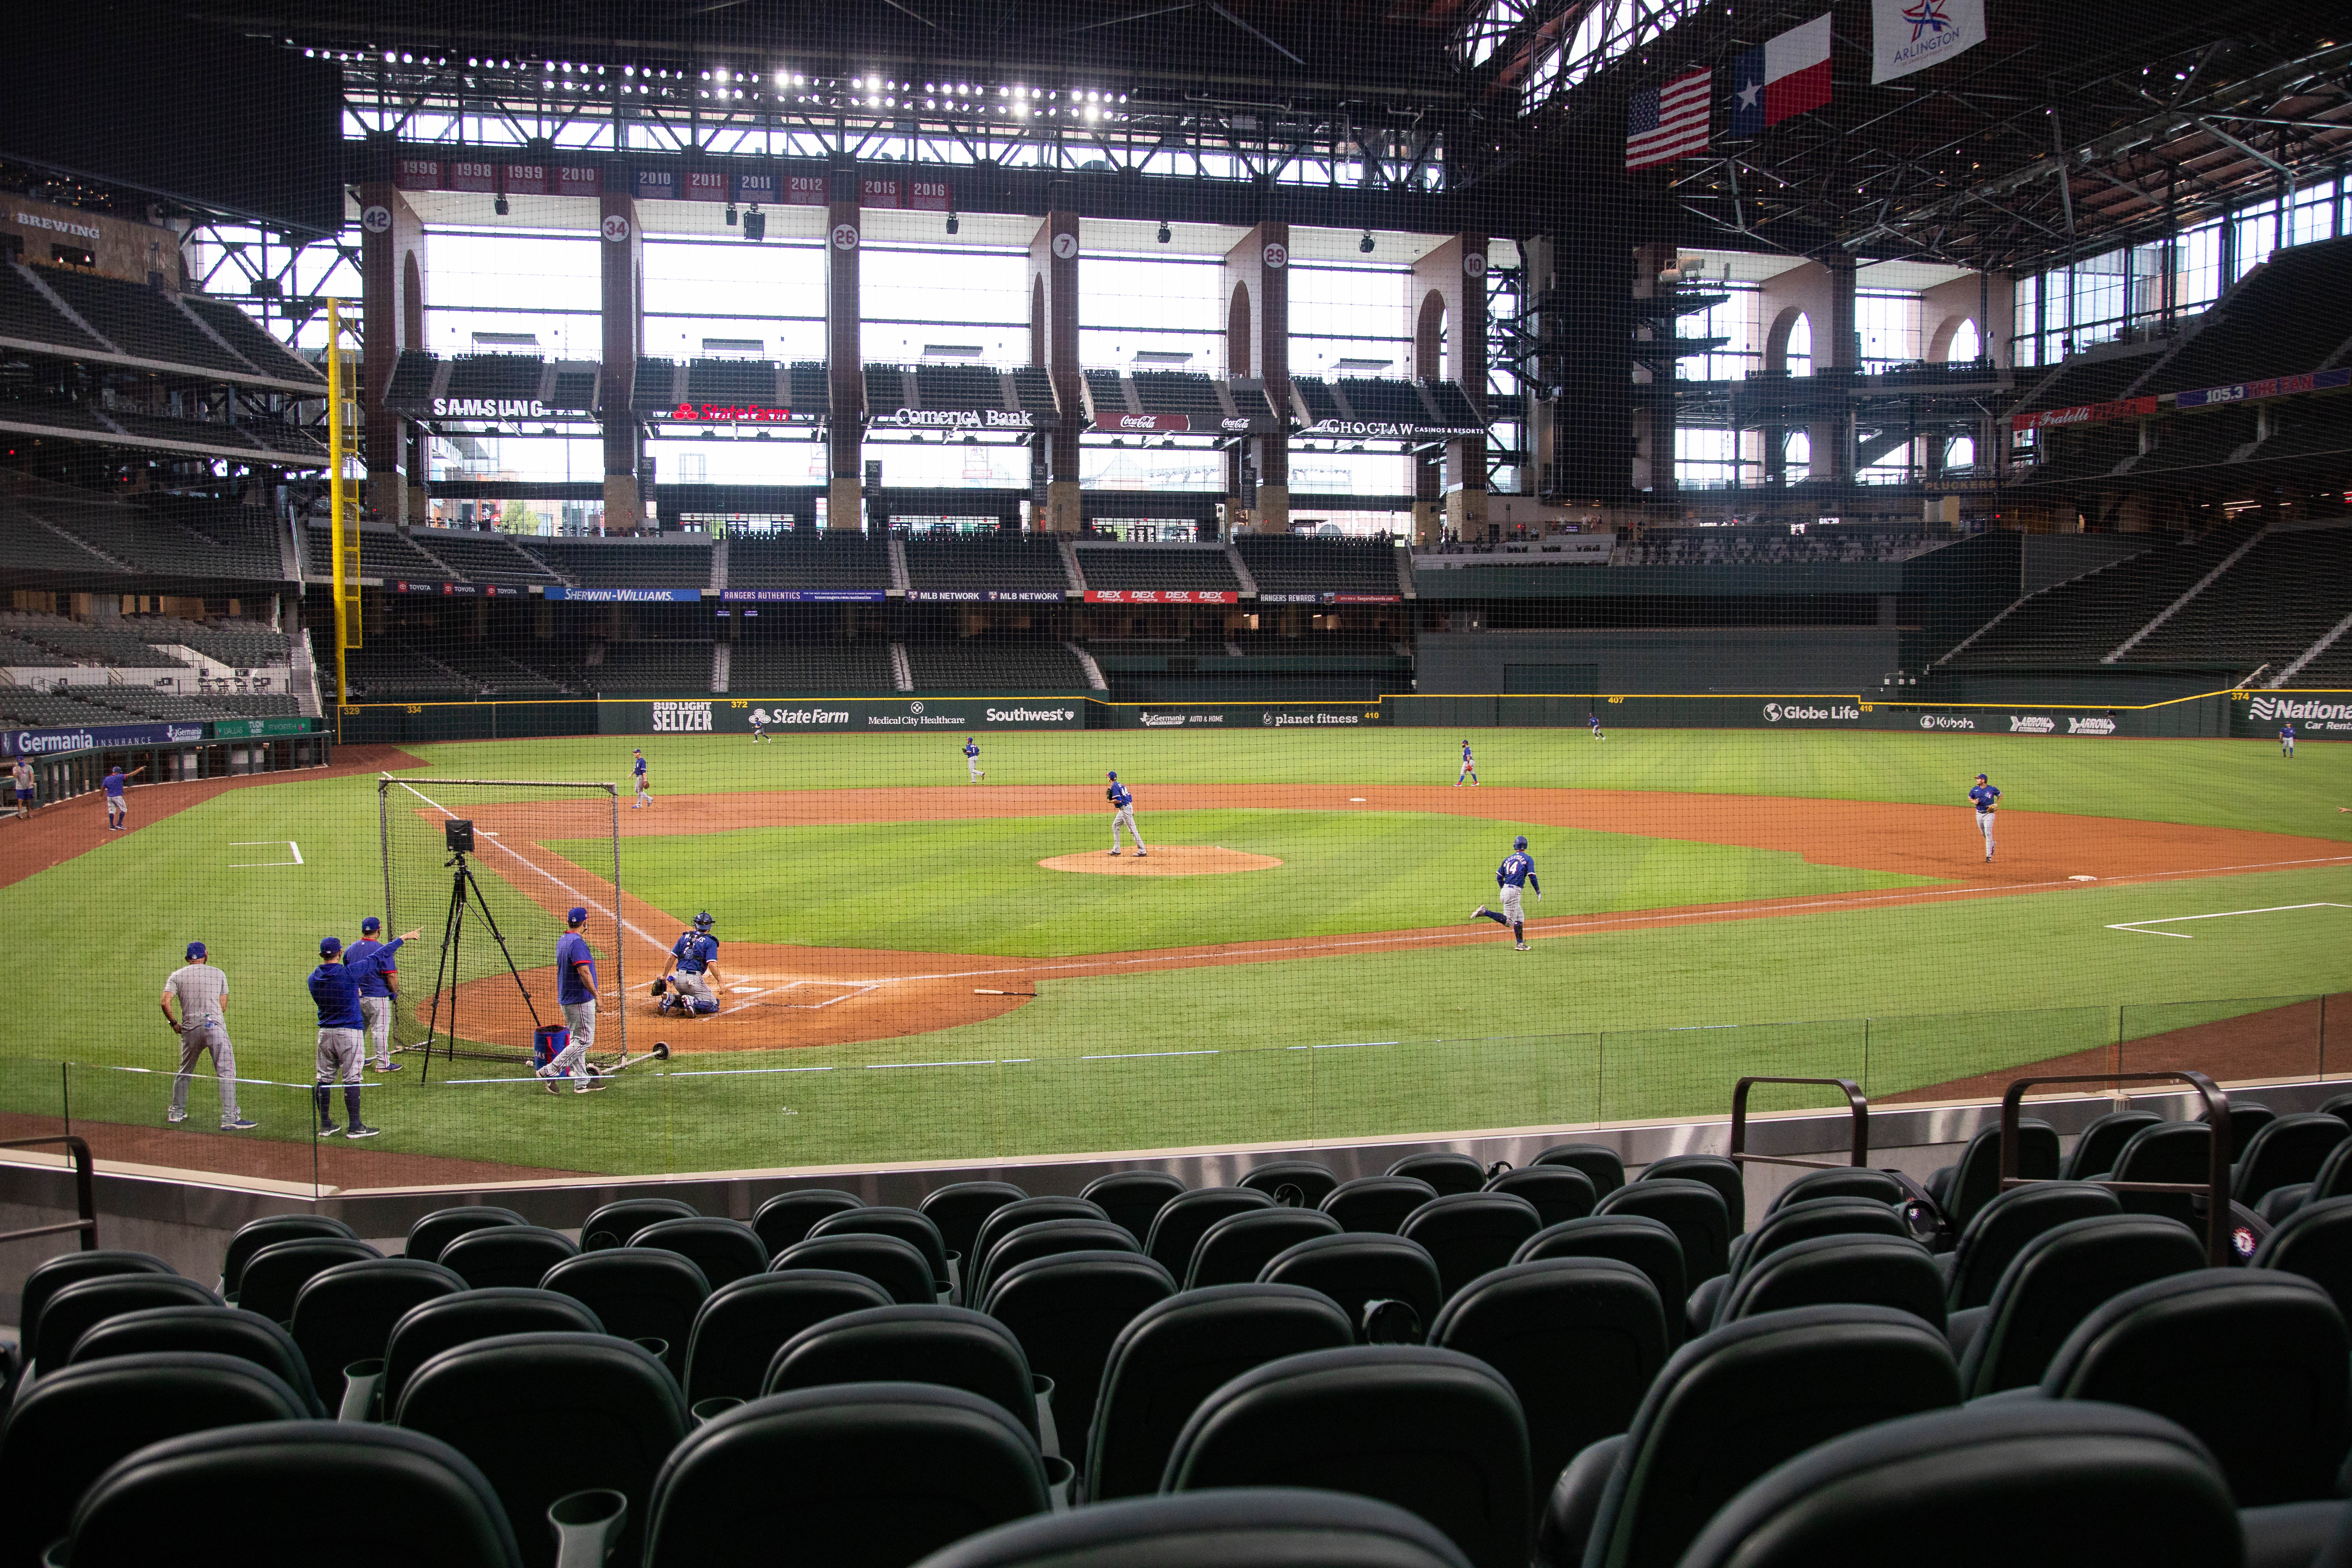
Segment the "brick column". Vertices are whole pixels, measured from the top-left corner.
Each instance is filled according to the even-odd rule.
[[[855,530],[862,529],[862,447],[864,401],[859,266],[862,228],[856,169],[834,170],[827,227],[825,298],[828,378],[831,409],[828,440],[828,529]]]
[[[413,426],[386,410],[383,402],[398,354],[404,349],[423,349],[426,241],[423,222],[391,181],[362,184],[362,265],[363,338],[360,381],[363,426],[361,453],[369,475],[367,503],[385,520],[404,525],[426,514],[422,439]]]
[[[1287,222],[1272,220],[1259,224],[1224,258],[1223,292],[1228,307],[1227,371],[1232,374],[1261,377],[1276,410],[1286,414],[1292,398],[1288,370],[1288,316],[1289,237]],[[1286,432],[1249,437],[1244,447],[1252,457],[1258,479],[1256,506],[1251,513],[1253,532],[1286,533],[1289,528],[1289,486]],[[1239,504],[1238,462],[1229,463],[1229,501]]]
[[[643,440],[633,406],[634,379],[643,341],[643,239],[634,196],[606,193],[600,196],[600,291],[602,363],[600,419],[604,453],[604,529],[609,532],[635,532],[646,525],[645,499],[640,479]]]
[[[1051,207],[1030,246],[1029,270],[1032,304],[1031,364],[1046,369],[1059,411],[1058,427],[1044,438],[1047,467],[1045,507],[1038,524],[1044,531],[1076,534],[1082,520],[1080,437],[1086,419],[1078,346],[1079,218],[1067,207],[1069,194],[1066,184],[1056,181],[1051,189]]]

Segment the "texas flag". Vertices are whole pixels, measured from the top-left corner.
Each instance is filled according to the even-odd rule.
[[[1787,118],[1828,105],[1832,97],[1831,59],[1832,14],[1825,14],[1742,54],[1736,64],[1729,134],[1735,137],[1754,135]]]

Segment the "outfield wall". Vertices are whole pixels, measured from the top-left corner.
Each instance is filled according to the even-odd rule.
[[[1417,687],[1425,691],[1510,693],[1592,690],[1622,693],[1676,693],[1742,690],[1762,693],[1848,693],[1873,689],[1901,665],[1900,633],[1890,617],[1883,626],[1714,628],[1620,628],[1422,634],[1417,642]]]

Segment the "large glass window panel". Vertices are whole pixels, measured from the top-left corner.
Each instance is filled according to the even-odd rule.
[[[959,355],[992,364],[1027,363],[1030,353],[1027,258],[1020,251],[872,245],[862,254],[861,279],[864,353],[868,362],[918,362],[933,348],[978,349],[977,355]]]

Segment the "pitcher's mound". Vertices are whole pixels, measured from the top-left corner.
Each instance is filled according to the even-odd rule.
[[[1041,867],[1060,871],[1134,876],[1190,876],[1246,871],[1275,868],[1283,864],[1278,858],[1213,847],[1193,846],[1163,846],[1139,858],[1130,850],[1115,858],[1100,850],[1041,859]]]

